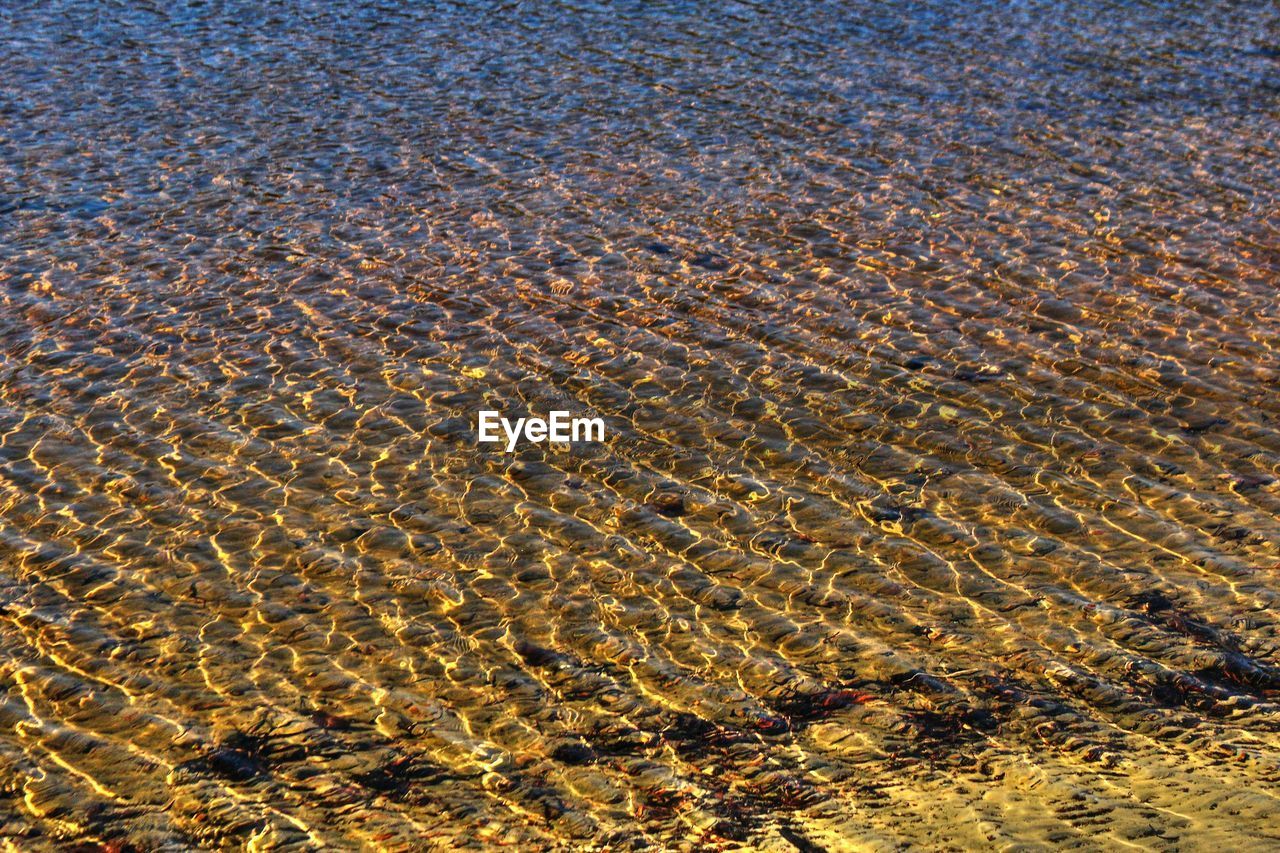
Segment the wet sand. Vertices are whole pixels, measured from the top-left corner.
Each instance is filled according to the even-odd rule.
[[[1253,849],[1280,846],[1280,680],[1276,608],[1280,587],[1280,243],[1276,227],[1280,101],[1276,8],[1259,4],[758,4],[477,5],[177,4],[157,11],[93,1],[0,8],[0,563],[0,838],[9,850],[608,849]],[[563,447],[478,445],[479,410],[604,418],[606,441]]]

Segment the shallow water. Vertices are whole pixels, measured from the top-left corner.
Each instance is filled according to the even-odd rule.
[[[119,4],[104,1],[0,6],[0,679],[0,834],[12,849],[353,848],[969,848],[993,846],[1183,849],[1280,845],[1280,674],[1275,606],[1280,595],[1280,243],[1276,229],[1280,17],[1272,4],[907,3],[374,5],[309,3]],[[479,409],[605,417],[608,440],[567,449],[528,444],[512,455],[474,441]]]

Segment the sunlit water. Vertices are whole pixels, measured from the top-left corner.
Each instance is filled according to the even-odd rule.
[[[352,848],[826,848],[1044,846],[1238,849],[1280,844],[1280,519],[1280,241],[1276,229],[1280,19],[1273,4],[646,3],[564,4],[102,3],[0,5],[0,763],[0,833],[14,849]],[[605,443],[502,451],[474,440],[479,409],[604,417]]]

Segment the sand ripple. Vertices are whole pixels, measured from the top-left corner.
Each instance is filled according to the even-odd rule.
[[[0,836],[14,849],[356,848],[983,848],[1022,845],[1226,850],[1280,844],[1280,684],[1275,608],[1280,592],[1280,249],[1276,221],[1280,17],[1236,4],[806,4],[447,5],[406,11],[395,4],[110,4],[94,0],[0,8],[0,556]],[[474,440],[479,409],[605,417],[608,441],[563,452],[540,444],[509,455]]]

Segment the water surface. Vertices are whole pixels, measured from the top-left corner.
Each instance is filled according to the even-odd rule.
[[[1280,846],[1280,668],[1275,607],[1280,596],[1280,241],[1277,224],[1280,15],[1267,3],[438,3],[112,3],[6,2],[0,10],[0,672],[0,834],[12,849],[564,849],[1217,848]],[[507,453],[474,442],[478,410],[604,417],[605,443]]]

